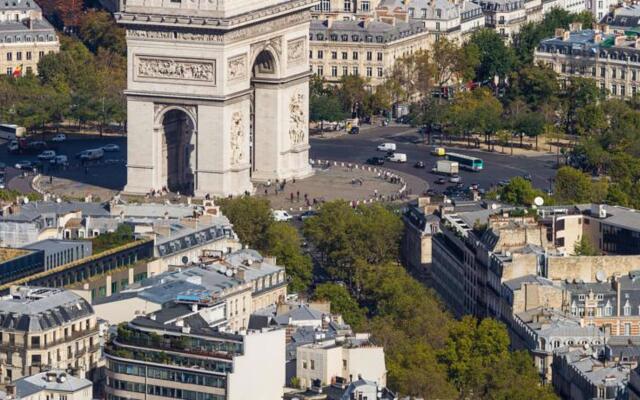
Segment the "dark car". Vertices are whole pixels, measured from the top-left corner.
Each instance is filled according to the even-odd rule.
[[[431,188],[426,191],[426,195],[431,196],[435,196],[439,195],[439,192]]]
[[[385,160],[383,158],[379,157],[374,157],[367,159],[366,163],[372,165],[384,165]]]
[[[446,179],[441,177],[442,178],[438,178],[435,182],[437,184],[445,184],[447,182]]]
[[[425,167],[425,163],[423,161],[419,161],[414,164],[414,168],[424,169]]]
[[[317,211],[312,210],[308,210],[300,214],[298,218],[301,221],[303,221],[316,215],[317,215]]]
[[[359,127],[355,126],[350,129],[349,134],[359,134],[360,132],[360,131]]]

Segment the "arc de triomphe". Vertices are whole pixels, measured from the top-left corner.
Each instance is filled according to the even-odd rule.
[[[253,189],[252,181],[303,178],[313,173],[308,161],[308,41],[311,0],[126,0],[116,18],[127,29],[128,67],[127,109],[128,113],[128,153],[126,193],[145,193],[163,188],[197,196],[239,194]]]

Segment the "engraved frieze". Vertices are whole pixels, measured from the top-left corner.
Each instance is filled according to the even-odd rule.
[[[232,81],[245,79],[247,76],[247,54],[243,54],[238,56],[233,57],[228,60],[227,69],[227,77],[228,81]]]
[[[291,65],[299,64],[305,60],[306,52],[305,48],[306,40],[305,36],[300,38],[289,40],[287,44],[287,62]]]
[[[135,71],[136,78],[145,79],[161,79],[184,80],[207,82],[214,82],[215,78],[215,66],[214,61],[166,58],[156,58],[140,56],[136,58]]]

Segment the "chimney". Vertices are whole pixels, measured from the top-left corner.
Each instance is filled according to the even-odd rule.
[[[570,31],[563,31],[563,35],[562,40],[564,41],[568,41],[570,38]]]
[[[593,42],[597,44],[601,42],[602,40],[602,35],[601,33],[597,33],[594,35]]]
[[[573,32],[581,31],[582,29],[582,23],[580,22],[572,22],[569,26],[570,31]]]
[[[620,46],[624,43],[626,39],[626,35],[622,34],[618,35],[616,35],[614,41],[614,46]]]
[[[609,34],[611,32],[610,29],[609,25],[605,24],[602,24],[601,26],[601,30],[603,34]]]
[[[555,31],[555,37],[558,38],[563,38],[565,30],[561,28],[556,28]]]

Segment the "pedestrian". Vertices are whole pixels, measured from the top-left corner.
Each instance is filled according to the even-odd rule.
[[[299,189],[296,193],[296,201],[298,201],[299,203],[300,199],[300,194]]]
[[[49,184],[52,184],[53,180],[53,178],[51,174],[49,177]]]
[[[292,191],[290,194],[290,200],[292,204],[294,201],[294,195]]]
[[[268,191],[266,188],[264,191],[264,195],[267,196],[268,195]]]
[[[271,181],[269,178],[266,184],[267,187],[270,187],[271,185]]]
[[[374,197],[377,198],[378,196],[378,191],[376,188],[374,191]]]

